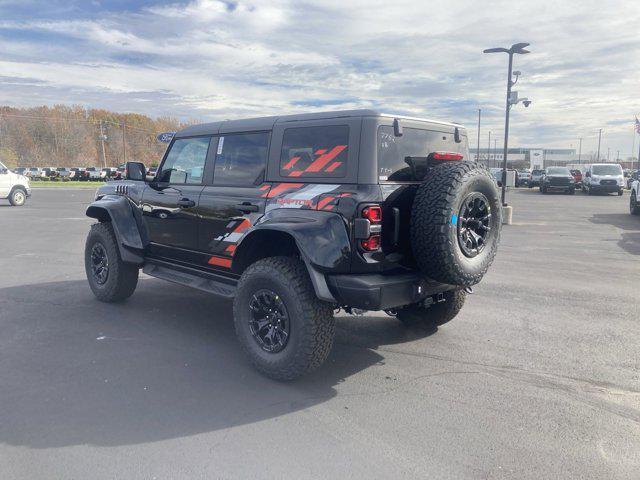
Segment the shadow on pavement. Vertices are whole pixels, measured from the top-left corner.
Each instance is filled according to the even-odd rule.
[[[0,289],[0,386],[0,442],[37,448],[45,448],[84,444],[112,446],[142,443],[197,434],[278,417],[325,401],[337,395],[336,386],[351,375],[383,362],[384,358],[372,350],[380,345],[410,341],[433,333],[436,329],[406,330],[395,319],[379,317],[339,317],[336,344],[325,367],[294,383],[276,383],[255,372],[241,352],[234,335],[230,303],[193,290],[146,278],[141,280],[135,294],[124,304],[104,304],[95,300],[84,281],[69,281]]]
[[[607,224],[626,231],[621,235],[621,239],[617,242],[618,246],[627,252],[636,255],[640,255],[640,217],[629,214],[595,214],[591,217],[590,221],[595,224]]]

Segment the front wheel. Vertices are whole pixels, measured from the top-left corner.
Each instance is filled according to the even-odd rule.
[[[427,324],[440,326],[450,321],[455,318],[464,305],[467,293],[463,290],[452,290],[443,293],[444,301],[433,304],[425,307],[424,302],[407,306],[398,310],[396,314],[397,318],[406,326],[414,326],[422,324]]]
[[[11,193],[9,199],[9,201],[12,206],[21,206],[25,204],[26,198],[26,191],[21,188],[15,188]]]
[[[618,192],[618,196],[622,196],[624,192],[623,191],[621,188]]]
[[[135,290],[137,285],[139,270],[137,265],[126,263],[122,261],[113,228],[109,222],[92,224],[85,246],[85,270],[90,287],[97,299],[103,302],[120,302],[131,296]]]
[[[276,380],[292,380],[316,369],[325,361],[332,347],[335,334],[335,322],[332,305],[317,298],[304,264],[301,260],[290,257],[271,257],[258,261],[247,268],[239,281],[233,306],[235,331],[242,348],[256,368],[265,375]]]

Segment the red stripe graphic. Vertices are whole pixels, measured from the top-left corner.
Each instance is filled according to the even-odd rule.
[[[301,176],[304,172],[300,170],[290,172],[287,176],[290,177],[297,177]]]
[[[231,259],[222,257],[213,256],[209,259],[208,263],[209,265],[218,266],[226,268],[230,268],[232,263]]]
[[[306,168],[304,172],[319,172],[330,162],[344,150],[348,147],[345,145],[338,145],[332,149],[327,153],[324,154],[319,157]]]
[[[323,210],[326,205],[332,202],[335,198],[336,197],[331,196],[330,197],[326,197],[320,200],[317,205],[317,209],[319,210]]]
[[[327,149],[320,149],[315,152],[315,155],[320,155],[326,153]]]
[[[228,246],[225,251],[233,255],[237,247],[237,245],[233,244]]]
[[[343,163],[341,162],[335,162],[329,166],[325,171],[327,172],[331,172],[337,168]]]
[[[281,183],[276,186],[272,188],[269,192],[262,195],[262,197],[271,198],[278,195],[283,192],[290,189],[297,189],[303,186],[303,183]]]
[[[290,170],[297,162],[301,158],[298,156],[294,156],[296,157],[291,158],[289,162],[285,165],[283,167],[284,170]]]
[[[232,233],[239,233],[249,228],[251,225],[248,219],[244,218],[241,223],[235,227]]]

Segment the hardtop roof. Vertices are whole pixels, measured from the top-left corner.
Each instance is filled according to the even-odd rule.
[[[445,122],[422,118],[418,118],[401,115],[386,114],[372,109],[358,109],[356,110],[349,110],[296,114],[279,116],[271,116],[254,118],[219,121],[188,126],[175,135],[176,138],[202,135],[209,135],[221,133],[228,133],[250,131],[271,130],[275,124],[297,121],[330,119],[339,118],[372,117],[380,117],[404,119],[404,120],[426,122],[455,127],[463,127],[459,124],[450,122]]]

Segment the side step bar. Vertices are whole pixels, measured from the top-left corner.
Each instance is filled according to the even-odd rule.
[[[143,272],[148,275],[161,279],[193,288],[227,298],[234,298],[236,287],[234,280],[230,280],[233,284],[223,282],[215,278],[217,276],[213,274],[201,273],[187,267],[178,267],[162,265],[160,261],[148,261],[143,268]]]

